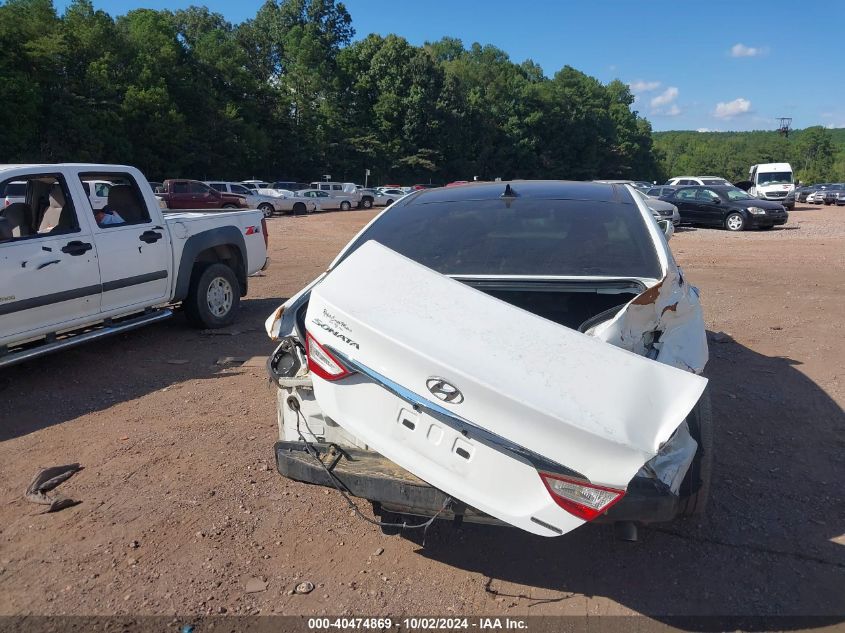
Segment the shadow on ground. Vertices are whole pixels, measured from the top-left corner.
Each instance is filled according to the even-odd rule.
[[[715,468],[711,500],[706,517],[641,528],[637,544],[615,540],[612,526],[587,525],[561,538],[544,539],[514,529],[469,525],[459,529],[444,523],[429,531],[420,555],[487,576],[487,590],[495,599],[527,604],[538,613],[554,613],[547,605],[566,602],[573,595],[604,596],[636,612],[688,629],[722,630],[725,623],[706,619],[673,620],[670,616],[830,616],[833,620],[751,620],[741,628],[778,628],[809,627],[845,622],[845,502],[842,483],[845,479],[845,417],[841,408],[788,358],[766,357],[735,342],[725,334],[711,335],[711,360],[707,368],[714,409],[715,441]],[[409,533],[408,537],[421,544],[421,536]]]
[[[106,408],[118,402],[132,400],[168,386],[190,379],[216,379],[227,366],[216,363],[225,356],[247,358],[267,355],[274,349],[263,328],[264,320],[285,299],[250,299],[244,298],[235,324],[222,330],[204,331],[191,328],[180,311],[167,321],[103,339],[0,370],[0,399],[4,410],[0,416],[0,441],[8,440]]]

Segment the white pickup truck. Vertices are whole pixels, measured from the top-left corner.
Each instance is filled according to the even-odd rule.
[[[0,165],[0,191],[10,182],[25,183],[25,197],[0,210],[0,368],[114,333],[125,331],[171,317],[175,305],[181,304],[191,324],[205,328],[221,327],[233,322],[241,297],[247,293],[247,277],[267,267],[267,232],[261,210],[200,212],[196,211],[163,212],[145,177],[134,167],[102,164],[46,164],[42,165]],[[107,203],[98,210],[87,194],[93,182],[110,182]]]

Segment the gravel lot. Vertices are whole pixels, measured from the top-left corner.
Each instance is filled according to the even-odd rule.
[[[321,272],[334,255],[375,213],[362,211],[270,219],[272,267],[253,280],[238,323],[225,333],[208,334],[189,329],[181,316],[164,323],[0,372],[0,614],[428,614],[644,614],[653,618],[688,614],[807,615],[845,616],[845,339],[844,335],[845,209],[798,207],[783,229],[736,234],[710,229],[681,229],[670,243],[690,282],[700,287],[712,348],[708,369],[715,411],[716,471],[708,517],[643,529],[638,544],[615,540],[611,526],[585,526],[562,538],[545,539],[505,528],[436,524],[425,539],[386,536],[353,516],[337,493],[285,480],[274,471],[272,445],[277,437],[273,392],[268,386],[262,359],[271,349],[262,321],[281,302]],[[80,462],[86,468],[57,490],[82,503],[52,515],[22,500],[22,493],[39,466]],[[291,594],[302,580],[316,585],[309,595]],[[216,364],[223,356],[253,359],[242,365]]]

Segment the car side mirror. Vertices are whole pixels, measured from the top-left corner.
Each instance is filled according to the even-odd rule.
[[[662,230],[665,237],[667,241],[671,238],[674,233],[674,226],[671,220],[659,220],[658,224]]]

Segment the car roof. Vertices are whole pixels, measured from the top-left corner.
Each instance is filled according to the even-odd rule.
[[[497,199],[506,197],[506,190],[516,198],[582,200],[612,202],[628,202],[632,200],[624,185],[579,181],[547,180],[516,180],[505,181],[470,183],[459,186],[420,190],[406,197],[407,204]]]

